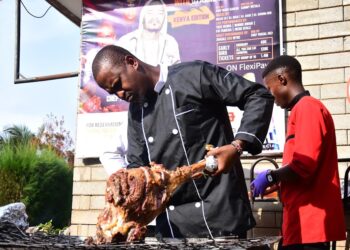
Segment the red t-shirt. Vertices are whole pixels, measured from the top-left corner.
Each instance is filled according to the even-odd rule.
[[[283,158],[283,166],[288,165],[302,178],[298,183],[287,183],[285,182],[281,184],[281,197],[283,204],[283,224],[282,228],[283,240],[283,245],[300,244],[320,242],[326,242],[345,239],[345,223],[342,203],[341,198],[337,156],[335,132],[334,124],[331,115],[324,105],[318,100],[309,96],[303,96],[292,109],[288,121],[288,126]]]

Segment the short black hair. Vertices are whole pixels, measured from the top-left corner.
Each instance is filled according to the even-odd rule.
[[[273,71],[280,68],[286,68],[290,78],[297,82],[302,83],[302,70],[301,65],[298,60],[291,56],[286,55],[282,55],[274,59],[267,65],[262,74],[263,78]]]
[[[136,57],[129,52],[129,51],[121,47],[114,45],[108,45],[104,47],[103,47],[96,55],[93,61],[92,66],[92,72],[95,79],[100,70],[103,64],[118,65],[120,65],[124,63],[125,56],[130,55],[134,57]]]

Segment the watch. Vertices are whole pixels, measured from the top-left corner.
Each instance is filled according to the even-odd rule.
[[[270,170],[268,170],[266,174],[266,178],[269,184],[273,184],[277,183],[276,177],[276,173],[275,175],[274,171]]]

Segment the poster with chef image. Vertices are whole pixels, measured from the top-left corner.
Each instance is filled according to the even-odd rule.
[[[260,1],[256,0],[147,0],[129,0],[125,1],[105,0],[84,0],[83,5],[81,51],[81,69],[76,154],[77,158],[98,157],[106,150],[112,150],[121,134],[125,133],[128,104],[98,87],[93,78],[91,67],[94,56],[104,45],[113,44],[121,46],[128,50],[140,59],[152,65],[171,65],[182,62],[196,60],[202,60],[210,62],[241,75],[250,80],[262,83],[261,73],[269,62],[280,53],[281,46],[280,17],[281,13],[279,0]],[[269,132],[264,144],[264,152],[281,152],[284,146],[285,126],[285,114],[283,110],[275,108]],[[238,129],[242,112],[236,108],[228,107],[230,121],[234,133]]]

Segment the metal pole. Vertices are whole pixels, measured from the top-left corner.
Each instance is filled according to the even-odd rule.
[[[34,82],[44,81],[60,79],[73,77],[77,77],[79,74],[79,72],[68,72],[70,73],[65,73],[50,75],[43,76],[33,77],[22,79],[15,79],[15,84],[27,83]]]
[[[16,0],[16,28],[15,47],[15,69],[14,80],[19,79],[20,75],[20,50],[21,32],[21,7],[20,0]]]

